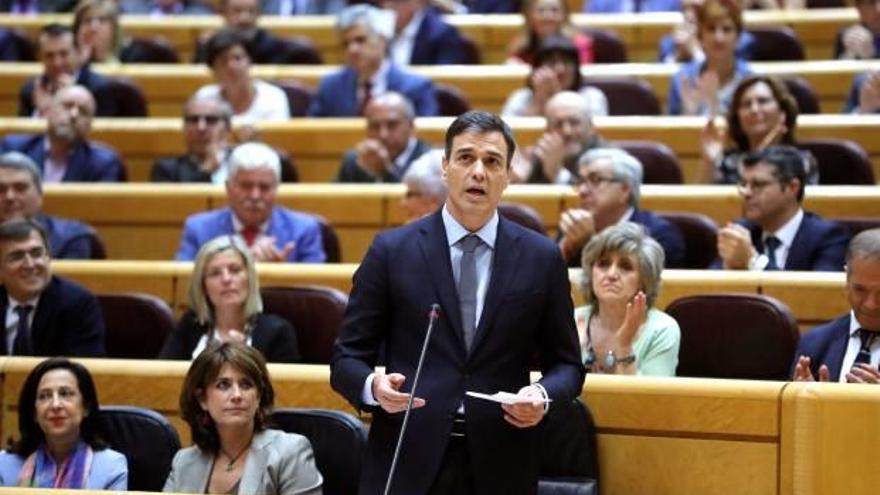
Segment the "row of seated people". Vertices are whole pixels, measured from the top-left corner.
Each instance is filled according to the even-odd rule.
[[[199,53],[212,69],[217,84],[204,87],[199,93],[221,94],[231,103],[238,119],[250,121],[283,120],[293,115],[330,116],[354,116],[363,114],[364,102],[386,90],[400,91],[412,100],[418,115],[436,115],[441,109],[431,82],[406,70],[407,62],[399,60],[393,40],[392,20],[385,11],[364,6],[356,6],[342,11],[337,22],[341,43],[346,49],[346,69],[327,77],[314,95],[285,94],[277,88],[250,77],[250,63],[272,62],[263,53],[276,55],[284,51],[260,41],[267,33],[250,24],[225,28],[208,39]],[[723,113],[729,104],[733,89],[740,80],[752,72],[745,60],[753,50],[738,48],[737,39],[751,39],[744,35],[741,13],[735,6],[712,1],[702,5],[693,16],[701,44],[711,44],[713,50],[702,50],[674,77],[669,89],[669,113],[691,115]],[[44,64],[44,75],[29,82],[22,88],[19,104],[19,115],[39,115],[47,97],[60,87],[75,81],[89,88],[97,96],[99,116],[146,114],[146,104],[141,108],[123,105],[108,87],[112,83],[88,69],[94,52],[109,50],[83,47],[86,42],[62,25],[49,25],[40,33],[40,58]],[[510,96],[503,112],[507,115],[537,115],[548,97],[562,89],[582,90],[590,97],[594,114],[609,114],[609,103],[599,87],[581,88],[578,66],[593,56],[586,55],[578,36],[567,35],[564,25],[522,45],[530,50],[513,58],[530,63],[534,69],[527,79],[527,87]],[[863,84],[874,79],[866,74],[856,80],[844,110],[871,113],[876,110],[878,84]],[[807,102],[812,93],[800,80],[797,84]],[[650,106],[632,113],[652,114],[660,110]],[[803,110],[812,111],[817,105],[805,102]],[[444,49],[451,51],[448,40],[444,39]],[[103,37],[114,40],[111,31]],[[436,63],[454,63],[454,60],[442,60]],[[713,38],[712,33],[727,33]],[[255,40],[254,31],[261,33]]]

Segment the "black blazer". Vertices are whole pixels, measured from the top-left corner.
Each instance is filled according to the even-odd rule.
[[[356,162],[356,153],[353,149],[345,154],[335,182],[344,183],[376,183],[375,177],[369,174],[359,167]],[[386,172],[383,176],[380,182],[391,183],[401,182],[403,176],[413,162],[422,155],[431,149],[429,144],[421,140],[417,140],[416,144],[403,169],[396,173]]]
[[[800,356],[808,356],[811,360],[811,371],[814,377],[818,377],[819,369],[822,364],[827,365],[829,370],[829,379],[833,382],[839,381],[844,357],[850,337],[849,332],[851,315],[847,314],[832,321],[814,328],[801,337],[792,364],[792,374]]]
[[[447,445],[455,411],[464,401],[469,455],[475,467],[475,493],[534,494],[537,489],[537,428],[518,429],[505,422],[500,405],[464,396],[466,391],[493,393],[501,390],[515,393],[529,382],[530,363],[539,356],[543,384],[554,405],[567,404],[580,393],[584,376],[574,323],[568,273],[558,248],[552,240],[500,217],[488,290],[470,353],[465,349],[459,305],[441,211],[376,237],[356,273],[343,327],[334,347],[330,385],[357,408],[364,408],[361,396],[365,382],[379,358],[380,348],[384,343],[387,373],[401,373],[407,377],[402,391],[410,391],[431,304],[439,303],[441,315],[434,328],[417,395],[426,399],[426,406],[414,411],[395,479],[393,493],[410,495],[425,493],[435,477]],[[360,494],[380,493],[387,477],[403,414],[386,414],[380,409],[374,413],[361,477]]]
[[[199,168],[199,164],[193,159],[193,155],[188,154],[183,156],[161,158],[155,161],[151,171],[150,181],[155,182],[211,182],[211,174],[204,171]]]
[[[291,363],[300,361],[296,332],[292,325],[285,320],[277,316],[269,314],[259,314],[251,334],[253,347],[263,353],[268,362],[284,362]],[[159,359],[180,360],[191,360],[193,351],[201,337],[208,330],[203,326],[198,324],[195,313],[188,310],[181,318],[176,329],[168,338],[159,354]]]
[[[101,309],[95,297],[89,292],[75,283],[53,275],[48,285],[41,295],[35,311],[31,329],[33,355],[38,356],[105,357],[105,329]],[[5,316],[9,301],[5,287],[0,287],[0,312],[3,316],[5,325]],[[7,354],[5,337],[0,340],[0,349]]]
[[[96,104],[95,117],[111,117],[119,115],[120,110],[113,96],[109,93],[110,81],[105,77],[92,71],[89,66],[85,64],[80,71],[76,83],[88,89],[95,99]],[[37,76],[26,81],[20,91],[19,96],[18,115],[22,117],[30,117],[34,114],[33,97],[34,85],[41,76]]]

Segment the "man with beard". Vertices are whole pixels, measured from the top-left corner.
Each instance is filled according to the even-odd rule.
[[[0,142],[0,152],[19,151],[29,156],[39,167],[44,183],[69,182],[114,182],[122,180],[124,168],[120,159],[115,152],[99,144],[88,141],[88,136],[95,111],[95,101],[90,92],[83,86],[75,85],[59,89],[52,98],[47,111],[47,130],[46,134],[28,135],[9,135]]]
[[[276,152],[265,144],[252,142],[238,146],[229,157],[229,173],[226,183],[228,207],[192,215],[186,220],[180,246],[176,256],[177,260],[194,260],[198,251],[203,244],[221,235],[241,235],[257,261],[323,262],[326,258],[321,239],[320,227],[316,219],[310,215],[274,205],[280,178],[280,161]]]
[[[550,98],[545,107],[544,114],[546,121],[545,132],[531,151],[531,168],[525,180],[529,183],[545,183],[568,184],[576,182],[578,157],[587,150],[603,146],[603,141],[593,126],[590,103],[580,94],[572,91],[562,91]]]

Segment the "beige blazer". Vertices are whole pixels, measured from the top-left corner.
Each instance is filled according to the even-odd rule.
[[[322,477],[316,466],[312,449],[308,440],[304,436],[271,429],[255,433],[245,464],[238,491],[238,495],[321,495]],[[210,474],[215,454],[202,451],[199,447],[195,446],[179,450],[174,458],[171,471],[163,488],[164,492],[204,493]]]

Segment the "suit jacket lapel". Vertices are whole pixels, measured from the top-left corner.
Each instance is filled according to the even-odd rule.
[[[446,238],[442,217],[442,208],[430,216],[429,221],[423,223],[420,232],[419,244],[426,268],[430,273],[430,279],[441,304],[442,312],[452,329],[458,343],[464,349],[464,342],[459,303],[451,265],[448,242]]]
[[[265,432],[261,432],[254,435],[251,448],[248,454],[240,482],[238,493],[261,493],[265,492],[263,479],[268,463],[268,454],[265,449],[267,438]]]
[[[204,452],[198,448],[194,448],[191,452],[192,455],[187,457],[186,462],[182,463],[177,470],[178,475],[182,475],[184,479],[178,481],[178,487],[185,492],[204,492],[207,487],[211,470],[214,460],[214,456]]]
[[[36,307],[30,330],[31,337],[32,351],[34,355],[49,355],[49,349],[46,348],[46,344],[57,337],[56,336],[47,334],[53,316],[58,302],[57,285],[57,281],[54,276],[50,280],[48,285],[41,295]]]
[[[513,275],[516,266],[515,261],[518,255],[519,243],[519,232],[511,228],[507,220],[499,215],[498,232],[494,249],[491,278],[474,338],[471,354],[474,354],[481,342],[486,338],[509,281]]]
[[[849,339],[849,329],[851,316],[839,319],[839,324],[835,331],[834,337],[830,343],[825,364],[828,366],[831,379],[833,381],[839,380],[842,369],[842,364]]]
[[[792,270],[809,269],[809,265],[806,260],[807,254],[805,247],[812,243],[806,237],[810,235],[812,229],[806,227],[810,219],[805,213],[794,238],[785,263],[785,269]]]

